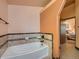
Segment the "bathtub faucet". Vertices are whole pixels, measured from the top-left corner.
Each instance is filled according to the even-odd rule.
[[[44,40],[42,40],[44,39],[40,40],[42,47],[43,45]]]
[[[41,39],[40,41],[42,46],[43,46],[44,40],[44,34],[43,36],[42,34]]]

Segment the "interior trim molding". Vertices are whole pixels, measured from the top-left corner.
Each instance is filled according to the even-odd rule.
[[[75,47],[78,51],[79,49],[78,47]]]
[[[0,38],[8,35],[9,34],[3,34],[5,35],[0,35]]]
[[[61,18],[62,21],[74,18],[76,18],[76,16],[72,16],[72,17],[65,18],[63,19]]]
[[[48,34],[53,35],[53,33],[49,33],[37,32],[31,32],[27,33],[8,33],[8,35],[15,35],[26,34]]]

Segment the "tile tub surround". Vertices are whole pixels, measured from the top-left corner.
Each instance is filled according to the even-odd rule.
[[[8,43],[5,44],[5,45],[0,48],[0,57],[1,57],[8,47]]]
[[[31,39],[27,40],[23,39],[15,39],[13,40],[14,39],[8,41],[8,47],[19,45],[30,43],[35,42],[40,42],[39,39]]]
[[[0,38],[0,58],[2,55],[8,47],[8,43],[7,45],[8,41],[7,42],[8,37],[6,33],[5,35],[1,35]]]
[[[8,34],[8,36],[9,46],[18,45],[18,44],[31,42],[39,41],[41,40],[37,38],[39,37],[41,37],[39,36],[44,35],[44,39],[47,40],[53,41],[51,40],[53,40],[53,36],[52,33],[41,33],[37,32],[39,33],[14,33]],[[25,41],[25,37],[28,37],[30,39]]]
[[[36,32],[34,33],[9,33],[8,36],[8,40],[11,39],[11,40],[14,39],[22,39],[26,37],[37,37],[43,35],[44,35],[45,38],[48,39],[52,40],[53,38],[53,34],[51,33],[46,33]]]
[[[3,46],[3,48],[0,48],[0,50],[4,50],[5,51],[7,49],[7,47],[14,46],[14,45],[26,44],[26,43],[37,42],[40,41],[38,38],[35,39],[35,37],[39,37],[40,35],[44,35],[45,43],[48,44],[49,42],[52,42],[53,39],[53,34],[52,33],[39,33],[39,32],[35,32],[35,33],[10,33],[10,34],[3,35],[8,38],[8,40],[3,42],[4,44],[5,42],[9,42],[4,45],[2,45]],[[25,40],[25,37],[30,37],[30,40],[27,41],[27,40]],[[5,52],[0,51],[2,52],[0,56]],[[2,36],[0,36],[0,39],[2,38]],[[51,46],[51,48],[54,48]],[[48,43],[46,43],[47,41]],[[51,43],[53,45],[53,43]],[[48,35],[46,36],[46,35]],[[48,36],[48,37],[47,37]],[[38,40],[37,39],[38,39]],[[1,41],[0,42],[1,42]],[[8,45],[8,46],[7,46]],[[50,46],[49,46],[50,47]],[[4,47],[5,47],[5,48]],[[52,51],[52,50],[51,50]]]
[[[0,45],[4,44],[8,39],[8,37],[6,33],[5,35],[1,35],[0,38]]]

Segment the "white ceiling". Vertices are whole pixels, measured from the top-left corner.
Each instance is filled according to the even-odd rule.
[[[32,6],[36,6],[43,7],[47,5],[51,0],[8,0],[8,4],[19,5],[23,5]]]

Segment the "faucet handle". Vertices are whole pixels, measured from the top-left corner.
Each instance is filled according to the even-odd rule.
[[[40,39],[40,42],[44,42],[43,38],[41,41]]]

